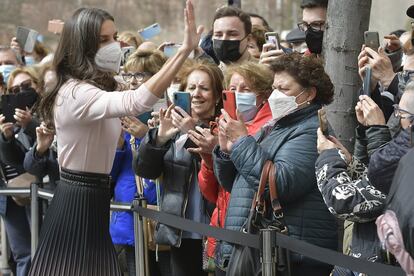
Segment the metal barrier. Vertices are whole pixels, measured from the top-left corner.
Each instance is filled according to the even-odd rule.
[[[352,268],[356,271],[375,271],[374,275],[404,275],[403,271],[398,268],[378,263],[374,263],[343,255],[337,252],[324,248],[319,247],[278,233],[274,230],[269,229],[261,230],[260,239],[258,235],[245,234],[237,231],[226,230],[195,222],[179,217],[157,211],[146,209],[146,202],[145,198],[135,198],[131,204],[119,203],[111,203],[110,208],[114,211],[133,211],[134,227],[136,271],[136,276],[144,276],[148,275],[148,266],[147,262],[148,258],[147,251],[145,246],[146,242],[144,236],[146,227],[144,227],[146,217],[156,220],[176,228],[197,233],[233,243],[260,249],[261,253],[262,273],[263,276],[269,276],[276,275],[277,267],[277,250],[278,246],[291,250],[308,257],[327,263],[335,265],[346,264],[341,266]],[[0,195],[14,196],[19,195],[31,196],[31,224],[32,228],[31,235],[31,239],[32,259],[38,243],[39,225],[39,198],[50,200],[53,198],[53,193],[47,190],[39,188],[37,184],[31,184],[31,189],[17,188],[10,188],[0,189]],[[2,242],[2,254],[1,258],[4,262],[5,246]],[[2,237],[4,231],[2,226]]]

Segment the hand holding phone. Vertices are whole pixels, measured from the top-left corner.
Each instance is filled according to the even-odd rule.
[[[281,47],[279,35],[277,32],[267,32],[266,31],[265,36],[266,43],[270,43],[274,45],[275,45],[276,48],[274,49],[279,50],[281,49]]]
[[[17,94],[9,94],[1,96],[1,101],[2,111],[5,118],[5,122],[15,123],[16,119],[14,118],[16,111],[16,109],[25,110],[32,107],[37,100],[38,95],[34,92],[21,92]]]
[[[318,116],[320,128],[324,136],[329,136],[328,127],[328,123],[326,115],[326,111],[322,108],[318,110]]]

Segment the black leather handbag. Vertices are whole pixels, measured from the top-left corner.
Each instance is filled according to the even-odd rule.
[[[261,175],[258,190],[253,200],[248,219],[242,229],[243,232],[253,234],[259,234],[261,229],[274,229],[279,233],[288,234],[288,229],[284,222],[282,209],[278,199],[276,187],[276,168],[272,161],[269,160],[265,162]],[[250,276],[263,274],[260,260],[260,250],[240,245],[234,245],[231,257],[227,269],[227,276]],[[289,252],[285,249],[277,247],[277,276],[290,276],[289,256]],[[270,202],[265,200],[265,192],[267,184],[269,185],[270,198]]]

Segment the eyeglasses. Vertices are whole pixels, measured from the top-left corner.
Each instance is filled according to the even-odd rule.
[[[151,77],[152,75],[151,73],[145,72],[139,72],[135,73],[123,73],[122,76],[123,80],[127,82],[133,81],[132,80],[132,78],[136,78],[134,79],[138,81],[138,82],[142,82],[146,77]]]
[[[13,86],[8,89],[8,92],[11,94],[17,94],[21,92],[22,91],[27,90],[32,87],[32,80],[28,79],[30,80],[23,81],[20,85]]]
[[[403,119],[407,119],[411,121],[414,121],[414,114],[410,112],[400,108],[397,103],[393,105],[394,111],[394,116]],[[404,114],[407,114],[407,116],[404,116]]]
[[[318,22],[313,22],[309,24],[306,22],[302,22],[297,24],[297,25],[300,30],[305,32],[306,31],[310,28],[314,30],[315,31],[321,31],[325,29],[325,23],[324,21],[320,21]]]

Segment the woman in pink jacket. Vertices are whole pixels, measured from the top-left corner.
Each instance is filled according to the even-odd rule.
[[[116,92],[117,84],[114,77],[119,71],[122,52],[117,40],[117,32],[113,17],[104,10],[93,8],[81,8],[65,23],[59,44],[54,57],[54,65],[57,77],[57,86],[42,99],[40,113],[44,121],[56,130],[58,150],[58,160],[61,171],[60,181],[42,227],[39,245],[29,275],[121,275],[113,245],[109,233],[109,209],[110,195],[109,184],[110,180],[109,173],[112,167],[118,140],[121,132],[121,122],[119,118],[125,116],[134,116],[150,110],[163,94],[190,53],[198,44],[202,29],[196,29],[192,2],[188,0],[185,9],[185,27],[183,44],[176,55],[169,59],[162,69],[136,90]]]

